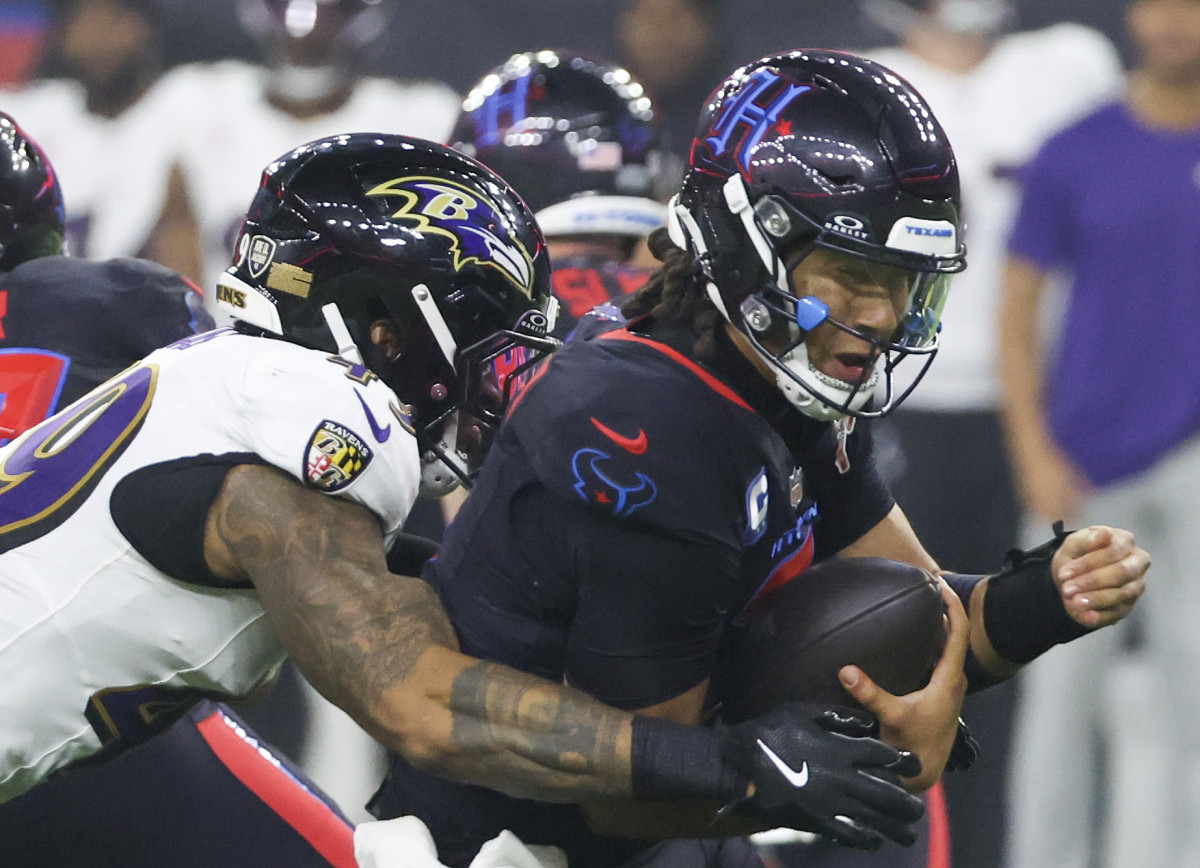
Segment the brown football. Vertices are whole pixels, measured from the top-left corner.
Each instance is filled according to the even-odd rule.
[[[944,603],[936,578],[923,568],[880,558],[833,558],[813,566],[771,594],[744,627],[736,630],[725,665],[725,684],[719,688],[723,720],[732,723],[752,718],[788,700],[804,700],[830,705],[857,706],[836,678],[842,665],[856,664],[884,689],[898,696],[925,687],[945,645]]]

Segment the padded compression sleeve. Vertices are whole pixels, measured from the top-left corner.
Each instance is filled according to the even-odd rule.
[[[230,468],[240,464],[263,464],[262,460],[251,453],[221,455],[207,454],[150,465],[134,471],[116,485],[110,500],[110,513],[118,529],[138,552],[157,569],[178,580],[200,585],[229,587],[229,583],[218,580],[210,571],[204,553],[204,536],[208,514]]]

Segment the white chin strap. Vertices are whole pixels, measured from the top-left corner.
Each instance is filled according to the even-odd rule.
[[[806,345],[802,343],[779,359],[765,357],[775,372],[776,383],[789,402],[805,415],[820,421],[837,421],[848,413],[836,408],[844,407],[849,411],[860,411],[872,397],[879,378],[878,369],[873,369],[869,379],[855,391],[854,385],[825,375],[815,368],[809,360]],[[781,364],[787,373],[779,369]]]
[[[455,446],[457,439],[457,412],[446,421],[437,445],[438,452],[431,449],[421,453],[421,470],[420,495],[428,497],[441,497],[458,488],[462,483],[462,478],[468,475],[467,456],[457,450]],[[457,468],[457,474],[453,468]]]

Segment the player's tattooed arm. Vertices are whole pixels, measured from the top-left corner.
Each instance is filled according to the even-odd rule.
[[[628,796],[631,791],[630,757],[631,715],[603,705],[577,691],[458,653],[454,631],[434,591],[423,581],[387,572],[381,528],[375,516],[361,506],[307,489],[276,469],[246,464],[231,470],[208,518],[204,548],[212,571],[228,581],[252,580],[287,651],[312,684],[382,742],[418,766],[447,777],[545,801],[578,801],[599,796]]]

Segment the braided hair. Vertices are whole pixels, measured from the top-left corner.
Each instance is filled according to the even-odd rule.
[[[673,243],[665,226],[652,231],[647,240],[649,251],[663,264],[655,273],[622,307],[622,312],[628,320],[647,315],[661,321],[687,324],[697,333],[697,340],[694,348],[698,359],[713,358],[716,352],[716,333],[723,325],[724,319],[706,295],[704,286],[707,279],[701,262]]]

